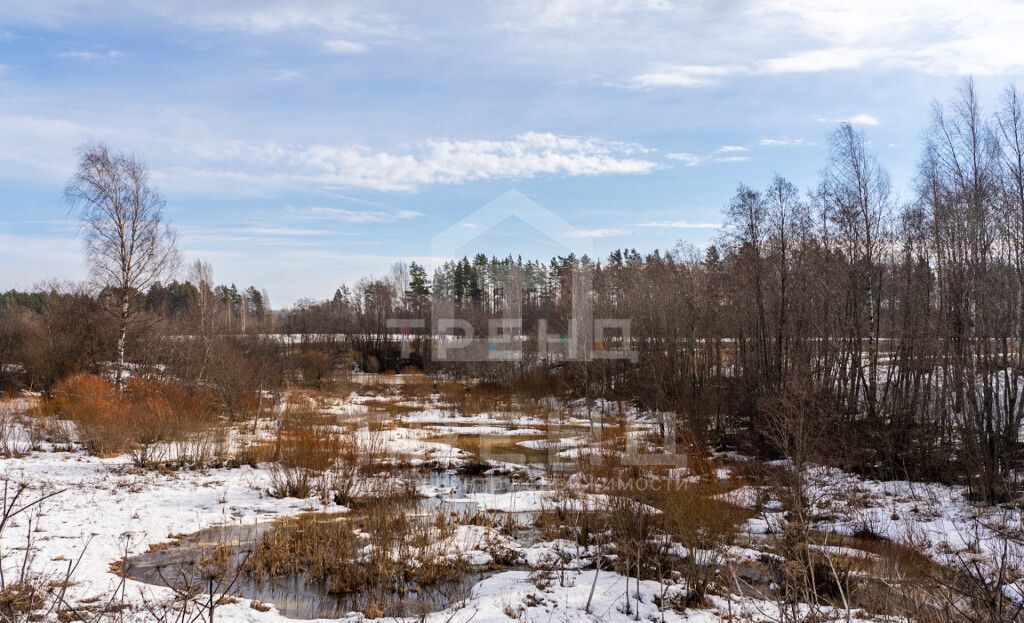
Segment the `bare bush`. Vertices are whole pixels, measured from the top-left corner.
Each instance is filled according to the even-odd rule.
[[[38,571],[34,560],[35,554],[34,536],[39,524],[34,516],[43,502],[64,492],[56,491],[32,496],[28,485],[3,479],[0,501],[0,621],[7,623],[20,623],[45,619],[59,613],[66,606],[65,593],[75,569],[70,562],[65,573],[49,574]],[[9,548],[7,544],[15,541],[8,535],[14,520],[19,517],[26,517],[24,539],[18,546]]]
[[[332,428],[324,426],[306,426],[280,430],[275,447],[276,462],[270,466],[271,480],[271,495],[282,498],[287,497],[307,498],[315,493],[326,495],[329,486],[328,473],[335,464],[335,459],[342,454],[342,444],[339,433]]]

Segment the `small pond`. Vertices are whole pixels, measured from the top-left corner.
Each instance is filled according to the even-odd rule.
[[[468,597],[471,589],[476,583],[499,570],[472,567],[458,578],[421,586],[413,582],[404,582],[401,589],[387,587],[370,594],[366,592],[332,593],[325,586],[301,572],[278,575],[257,581],[244,572],[226,574],[214,592],[225,593],[274,605],[282,615],[292,618],[339,618],[354,612],[371,612],[388,617],[415,616],[442,610]],[[229,547],[232,568],[242,564],[256,543],[275,526],[275,521],[246,525],[237,524],[214,527],[185,536],[173,543],[130,558],[127,567],[127,576],[144,583],[206,593],[209,583],[204,574],[204,562],[219,545]],[[480,512],[474,503],[464,499],[474,493],[505,493],[527,486],[506,475],[469,475],[446,472],[415,471],[400,476],[416,480],[420,486],[438,492],[437,496],[410,500],[407,512],[419,516],[443,513],[467,516]],[[326,520],[349,521],[359,515],[357,510],[349,514],[319,515]]]

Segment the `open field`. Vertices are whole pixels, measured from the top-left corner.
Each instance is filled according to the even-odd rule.
[[[264,419],[223,428],[224,441],[204,465],[181,466],[174,458],[180,447],[151,448],[145,467],[129,454],[90,457],[74,441],[73,424],[45,414],[37,397],[3,402],[5,441],[24,436],[26,446],[0,461],[8,499],[41,500],[3,525],[4,578],[23,577],[45,593],[59,595],[53,611],[82,620],[175,620],[183,612],[208,615],[212,603],[217,621],[273,621],[288,618],[423,618],[438,621],[540,620],[550,617],[602,620],[788,620],[787,607],[828,620],[878,620],[942,610],[946,586],[970,587],[972,569],[988,579],[1001,572],[1006,600],[1019,600],[1020,510],[972,505],[958,487],[864,480],[834,469],[808,467],[802,483],[805,508],[792,507],[789,463],[766,464],[741,455],[715,452],[693,460],[634,465],[622,458],[639,448],[655,456],[656,417],[629,409],[623,422],[618,405],[601,406],[616,422],[588,421],[573,404],[516,405],[514,400],[493,400],[469,412],[453,407],[431,382],[364,378],[347,392],[292,392]],[[807,569],[829,590],[800,593]],[[327,443],[330,451],[323,461],[310,460]],[[54,430],[70,430],[71,440],[52,438]]]

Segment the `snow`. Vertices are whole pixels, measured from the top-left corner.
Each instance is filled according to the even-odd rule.
[[[120,580],[110,570],[110,565],[122,557],[127,543],[129,554],[140,553],[177,535],[223,524],[250,525],[256,522],[324,508],[317,500],[274,499],[264,493],[271,483],[267,472],[247,467],[164,473],[142,472],[132,468],[127,458],[100,459],[80,453],[40,452],[27,457],[0,460],[0,473],[11,482],[30,484],[31,500],[49,493],[60,492],[36,508],[36,562],[48,573],[59,573],[65,569],[67,558],[81,558],[69,596],[80,599],[110,592]],[[5,531],[2,546],[7,549],[23,546],[29,517],[22,515]]]
[[[715,498],[721,501],[745,508],[755,509],[762,494],[762,490],[756,487],[750,486],[743,486],[728,492],[716,495]]]
[[[830,518],[821,522],[821,528],[841,534],[853,534],[859,531],[866,531],[919,550],[939,562],[950,564],[965,556],[976,556],[990,564],[999,558],[1006,544],[1018,560],[1024,551],[1019,544],[1008,543],[999,532],[1024,525],[1024,513],[1018,508],[986,507],[973,504],[968,498],[966,488],[932,483],[917,483],[906,481],[877,481],[862,479],[834,468],[816,467],[808,472],[808,490],[814,512]]]
[[[942,564],[958,566],[968,562],[986,573],[995,574],[1005,550],[1009,562],[1024,560],[1024,542],[1014,536],[1024,524],[1024,510],[1017,508],[977,505],[970,500],[965,487],[905,481],[880,481],[861,478],[834,468],[816,466],[806,469],[804,497],[809,501],[807,516],[815,518],[811,527],[825,532],[848,536],[863,534],[885,539],[915,550]],[[759,512],[744,523],[742,531],[749,535],[778,534],[786,524],[780,501],[769,498],[768,489],[747,485],[716,496],[720,500]],[[853,552],[830,546],[821,551],[855,557],[865,557],[865,552]],[[1007,591],[1024,594],[1024,576]]]
[[[275,499],[266,494],[271,482],[266,466],[173,471],[141,471],[125,456],[104,459],[47,448],[22,457],[0,459],[2,478],[29,484],[32,498],[59,491],[30,515],[20,516],[4,533],[1,545],[6,551],[23,545],[29,529],[35,540],[35,563],[44,574],[61,574],[70,560],[82,555],[67,597],[73,602],[109,594],[121,580],[110,567],[126,553],[137,554],[181,535],[220,525],[251,525],[305,512],[341,512],[347,509],[317,500]],[[563,539],[522,542],[489,525],[459,525],[427,547],[438,553],[482,566],[512,559],[525,566],[486,577],[474,586],[468,599],[422,619],[434,623],[505,623],[509,621],[623,623],[635,620],[700,623],[724,620],[730,611],[739,620],[769,620],[779,615],[771,603],[721,594],[711,596],[709,608],[683,612],[658,605],[677,596],[679,586],[628,579],[612,571],[592,569],[597,551]],[[807,472],[807,493],[817,529],[848,535],[864,530],[916,548],[940,562],[951,562],[958,556],[973,556],[989,566],[1003,547],[996,528],[1024,522],[1020,510],[978,507],[969,501],[963,488],[918,483],[869,481],[831,468],[815,467]],[[471,454],[437,438],[441,435],[544,435],[543,420],[510,410],[463,416],[430,400],[405,404],[412,409],[385,428],[358,427],[351,435],[363,450],[380,453],[382,465],[399,461],[441,469],[458,468],[474,458]],[[568,490],[555,490],[556,483],[537,479],[510,492],[457,494],[455,487],[416,483],[420,494],[490,512],[525,515],[559,507],[588,511],[611,508],[619,500],[584,489],[578,479],[567,478]],[[744,542],[721,549],[727,559],[754,562],[775,556],[757,549],[759,536],[777,532],[786,523],[779,503],[766,488],[746,485],[719,495],[719,500],[758,511],[743,525]],[[571,436],[519,441],[521,447],[578,456],[604,449],[577,429]],[[259,612],[244,599],[218,609],[218,623],[261,623],[287,621],[275,608]],[[634,426],[628,433],[634,438],[650,429],[657,414],[641,414],[624,405],[601,404],[590,407],[624,415]],[[357,393],[333,402],[326,410],[340,418],[365,414],[369,397]],[[855,558],[873,558],[871,554],[843,545],[813,545],[819,552]],[[128,580],[127,602],[138,606],[141,592],[160,596],[168,591]],[[548,407],[564,408],[568,422],[581,422],[587,405],[551,402]],[[362,492],[380,491],[394,478],[384,477],[357,482]],[[713,559],[718,552],[690,551],[666,540],[667,551]],[[706,477],[720,481],[732,480],[732,468],[717,465]],[[669,477],[682,482],[701,480],[687,468],[674,468]],[[9,414],[28,407],[29,402],[3,403],[0,408]],[[1007,586],[1003,591],[1014,600],[1024,593],[1024,584]],[[718,454],[714,461],[746,461],[747,457]],[[517,469],[515,465],[490,464],[493,469]],[[846,620],[845,614],[834,612],[834,620]]]
[[[447,498],[447,502],[469,502],[478,505],[482,510],[513,513],[539,512],[547,509],[564,508],[589,511],[609,509],[612,502],[612,497],[604,494],[586,493],[570,496],[562,492],[549,490],[525,490],[499,494],[487,493],[473,493],[464,498]],[[639,504],[639,508],[649,513],[659,513],[657,509],[647,505]]]
[[[555,450],[557,451],[584,446],[592,442],[592,440],[583,436],[579,436],[552,440],[550,439],[529,440],[516,443],[520,446],[531,449],[542,450]]]
[[[36,561],[49,573],[61,573],[68,557],[83,556],[68,596],[73,601],[110,593],[120,581],[109,566],[123,556],[125,546],[132,555],[180,535],[223,524],[249,524],[309,511],[345,509],[324,506],[316,500],[272,499],[262,492],[270,485],[266,471],[248,467],[162,473],[137,471],[126,457],[100,459],[77,452],[39,452],[27,457],[0,460],[0,471],[12,481],[29,483],[34,494],[64,491],[39,506]],[[454,610],[430,615],[430,621],[504,622],[513,610],[521,620],[549,620],[556,611],[560,620],[626,622],[635,619],[624,611],[626,578],[606,570],[597,574],[590,615],[583,611],[596,572],[567,570],[547,588],[538,588],[530,571],[509,571],[488,577],[475,586],[469,599]],[[474,564],[491,564],[495,547],[522,552],[525,560],[536,564],[565,557],[558,553],[580,549],[568,541],[539,543],[524,551],[517,543],[488,527],[465,525],[434,545],[438,550],[462,556]],[[550,491],[523,491],[505,495],[470,495],[491,509],[535,510],[558,501]],[[247,599],[218,609],[218,620],[226,623],[286,621],[274,608],[264,613],[249,607]],[[661,615],[654,599],[667,588],[655,582],[641,582],[641,598],[629,598],[644,620]],[[141,592],[159,595],[164,590],[128,580],[128,603],[140,599]],[[23,518],[5,534],[4,548],[18,547],[27,524]],[[667,611],[665,621],[719,620],[710,615],[694,618]],[[576,501],[591,507],[607,503],[607,497],[594,495]]]

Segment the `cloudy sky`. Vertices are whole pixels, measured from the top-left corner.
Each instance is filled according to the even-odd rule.
[[[839,119],[858,123],[906,196],[909,190],[931,99],[946,99],[962,76],[972,74],[989,101],[1024,68],[1024,5],[1006,0],[863,0],[704,0],[582,0],[447,2],[202,1],[86,0],[0,1],[0,289],[26,287],[51,277],[84,277],[81,247],[61,192],[75,165],[77,145],[98,139],[146,158],[187,257],[212,261],[218,281],[267,287],[276,306],[304,297],[322,298],[364,274],[382,275],[396,259],[431,260],[433,240],[506,191],[518,191],[567,223],[600,257],[618,247],[669,248],[680,240],[702,245],[714,238],[721,208],[739,182],[761,187],[778,171],[805,189],[814,184],[824,159],[823,137]],[[485,252],[536,251],[523,236],[480,238]]]

